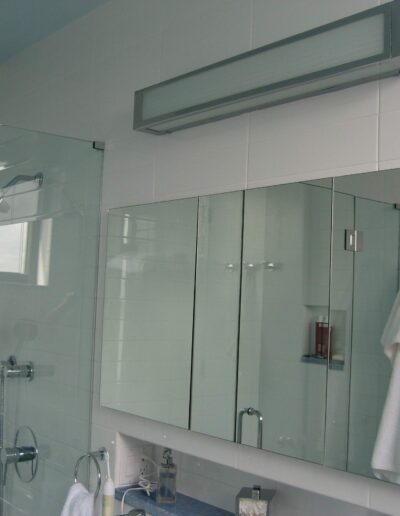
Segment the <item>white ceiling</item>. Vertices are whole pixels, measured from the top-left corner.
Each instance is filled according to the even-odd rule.
[[[41,39],[94,9],[109,0],[0,0],[0,61],[9,58],[24,48]]]

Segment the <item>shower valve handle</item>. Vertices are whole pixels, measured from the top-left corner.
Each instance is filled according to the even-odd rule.
[[[7,470],[9,464],[15,464],[23,462],[33,461],[37,458],[38,452],[36,448],[32,446],[20,446],[22,447],[2,448],[0,455],[2,467],[2,481],[3,485],[6,485]]]

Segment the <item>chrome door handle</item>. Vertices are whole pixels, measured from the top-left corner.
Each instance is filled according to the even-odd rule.
[[[258,420],[257,443],[257,448],[262,449],[263,429],[263,418],[262,413],[258,410],[252,407],[248,407],[240,411],[238,416],[237,433],[237,437],[236,442],[240,444],[242,443],[242,435],[243,417],[245,414],[251,416],[256,416]]]

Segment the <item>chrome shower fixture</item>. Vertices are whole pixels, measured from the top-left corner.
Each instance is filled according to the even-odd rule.
[[[43,182],[43,177],[44,177],[42,173],[37,173],[37,174],[33,176],[27,175],[18,175],[13,178],[5,185],[2,188],[3,192],[6,189],[16,185],[17,184],[25,182],[30,182],[32,181],[37,183],[37,187],[39,188],[42,186]]]
[[[36,182],[38,190],[42,186],[43,182],[43,177],[44,177],[42,173],[38,173],[34,176],[26,175],[18,175],[13,178],[1,188],[0,197],[0,213],[7,213],[10,209],[10,205],[5,198],[4,191],[9,188],[18,184],[26,182]]]

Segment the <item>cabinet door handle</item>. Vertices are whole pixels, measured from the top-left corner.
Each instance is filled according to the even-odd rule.
[[[245,414],[251,416],[256,416],[258,420],[257,443],[257,448],[262,449],[263,429],[263,418],[262,413],[258,410],[252,407],[248,407],[240,411],[238,416],[237,433],[237,437],[236,442],[240,444],[242,443],[242,435],[243,417]]]

